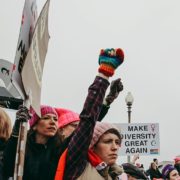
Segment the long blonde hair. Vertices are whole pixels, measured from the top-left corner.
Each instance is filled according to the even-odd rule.
[[[2,139],[6,141],[7,141],[10,136],[12,129],[11,119],[10,118],[8,114],[1,108],[0,109],[0,139]]]

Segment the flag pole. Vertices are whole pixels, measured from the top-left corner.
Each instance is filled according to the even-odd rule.
[[[19,134],[17,146],[15,162],[14,175],[14,180],[21,180],[23,179],[24,165],[25,156],[26,144],[27,139],[28,125],[28,121],[24,122],[22,122],[20,123]],[[31,102],[31,97],[29,92],[28,98],[24,101],[24,106],[26,106],[29,110]]]

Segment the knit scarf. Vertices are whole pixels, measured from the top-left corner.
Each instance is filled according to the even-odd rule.
[[[114,165],[110,167],[108,167],[106,163],[102,161],[98,155],[94,153],[90,148],[88,151],[88,157],[89,161],[93,167],[95,167],[97,171],[102,175],[100,176],[106,177],[109,170],[109,174],[114,180],[115,178],[115,177],[123,173],[123,168],[117,165]],[[56,172],[55,179],[56,180],[63,180],[64,176],[65,169],[66,165],[66,158],[68,150],[69,149],[66,149],[61,156],[59,160]]]

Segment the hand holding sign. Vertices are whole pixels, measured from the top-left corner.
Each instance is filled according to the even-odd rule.
[[[12,132],[12,136],[14,136],[18,137],[19,136],[19,132],[20,124],[23,122],[27,122],[31,117],[29,113],[29,111],[25,106],[21,105],[19,108],[19,109],[16,114],[16,118],[13,128]]]

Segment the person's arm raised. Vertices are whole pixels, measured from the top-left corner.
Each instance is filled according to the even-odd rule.
[[[88,90],[88,94],[86,98],[82,112],[80,114],[80,121],[79,125],[75,131],[73,136],[68,146],[68,152],[66,160],[65,177],[63,178],[67,179],[76,178],[81,174],[85,167],[87,162],[87,155],[89,147],[93,133],[94,127],[99,115],[105,95],[107,89],[109,85],[108,81],[109,77],[113,76],[115,70],[123,61],[124,55],[121,49],[106,49],[105,50],[101,50],[101,52],[99,58],[99,70],[98,68],[99,73],[96,77],[94,81],[90,86]]]

